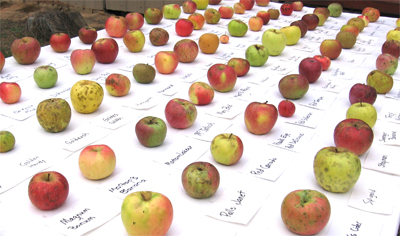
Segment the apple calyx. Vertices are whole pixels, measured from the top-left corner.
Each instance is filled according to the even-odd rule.
[[[310,191],[308,190],[302,190],[304,191],[300,191],[296,194],[300,197],[300,206],[303,207],[304,207],[305,204],[310,202],[311,198],[311,196],[309,194]]]
[[[148,201],[151,200],[152,192],[150,191],[144,191],[140,193],[144,201]]]

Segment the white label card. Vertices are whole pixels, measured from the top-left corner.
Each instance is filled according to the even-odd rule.
[[[375,47],[363,44],[359,44],[355,43],[357,44],[353,46],[354,47],[349,50],[353,53],[366,54],[371,54],[373,52],[374,48]]]
[[[400,131],[400,125],[396,124],[390,123],[385,122],[383,126],[384,127],[379,127],[379,129],[375,128],[374,131],[374,142],[376,143],[388,145],[400,145],[400,140],[396,138],[398,133],[399,135]]]
[[[264,71],[261,71],[259,72],[253,76],[250,77],[248,81],[250,83],[252,83],[269,87],[271,87],[277,84],[281,78],[280,77],[273,74],[269,74]]]
[[[197,68],[193,68],[189,71],[184,70],[185,73],[180,73],[179,75],[175,75],[183,82],[190,83],[192,83],[206,76],[208,74],[202,69]]]
[[[43,100],[41,99],[29,99],[29,100],[19,103],[12,104],[8,107],[4,109],[1,109],[1,114],[8,117],[13,118],[13,119],[22,121],[34,115],[36,115],[36,111],[38,104]]]
[[[62,143],[62,148],[63,148],[69,151],[74,152],[94,142],[103,138],[111,133],[111,131],[107,129],[100,128],[92,124],[86,124],[81,126],[69,133],[65,135],[60,138],[60,142]]]
[[[196,77],[199,78],[200,78],[207,75],[207,74],[208,73],[203,70],[208,70],[212,65],[223,62],[221,59],[216,59],[218,58],[211,57],[210,59],[209,57],[205,63],[203,62],[194,64],[194,68],[191,68],[190,72],[188,73],[193,73],[193,75],[195,74],[200,77]],[[186,81],[185,78],[183,78],[181,79]],[[196,69],[200,69],[201,70],[196,70]],[[194,62],[196,62],[195,60]]]
[[[309,92],[306,96],[301,99],[300,104],[309,107],[316,109],[323,110],[328,110],[336,98],[336,95],[332,93],[327,93],[322,91],[314,90],[313,90],[311,94],[309,90]]]
[[[267,67],[264,73],[269,74],[271,73],[272,74],[286,75],[288,74],[296,68],[299,66],[289,63],[276,63],[272,65]]]
[[[32,72],[27,70],[23,67],[22,68],[18,67],[7,67],[7,64],[0,72],[0,83],[3,82],[16,82],[20,80],[25,79],[31,76],[32,76],[33,73]]]
[[[307,52],[311,52],[310,53],[319,48],[320,43],[315,43],[305,42],[301,40],[298,40],[300,41],[296,44],[296,48],[295,46],[294,49]]]
[[[357,43],[363,45],[374,46],[379,40],[379,38],[377,37],[373,37],[369,36],[359,35],[361,36],[357,38]]]
[[[396,123],[400,123],[400,101],[394,100],[388,100],[387,102],[386,100],[382,108],[378,114],[379,119],[381,119],[387,121]]]
[[[245,51],[248,47],[249,46],[252,44],[248,43],[250,44],[246,44],[242,42],[243,43],[236,43],[232,45],[231,44],[231,49],[236,50],[242,51],[242,54],[244,49]]]
[[[259,184],[254,183],[254,178],[251,180],[243,174],[237,182],[232,186],[227,187],[220,197],[210,206],[206,214],[211,217],[224,221],[242,224],[247,225],[248,223],[257,212],[261,206],[264,202],[264,200],[268,198],[269,194],[265,188],[258,188]],[[253,184],[249,184],[250,181]]]
[[[67,235],[82,235],[102,225],[110,220],[116,216],[120,212],[121,206],[121,200],[105,195],[98,193],[96,196],[90,199],[85,199],[81,201],[75,205],[58,214],[54,216],[46,222],[47,226],[54,229],[62,234]]]
[[[239,88],[240,89],[235,90],[231,98],[251,102],[258,99],[256,98],[261,95],[266,93],[266,89],[261,86],[256,85],[247,83]]]
[[[245,109],[248,104],[248,103],[243,101],[230,99],[225,99],[221,101],[220,101],[216,104],[210,109],[207,109],[206,113],[213,116],[222,118],[231,119],[244,112]]]
[[[297,105],[295,114],[291,117],[284,118],[285,122],[293,124],[312,128],[316,128],[319,123],[322,119],[325,114],[325,112],[314,109],[309,108],[300,106],[298,106]]]
[[[70,96],[70,91],[72,87],[73,86],[66,86],[62,87],[57,87],[48,92],[44,93],[45,98],[46,97],[57,98],[68,99]]]
[[[339,67],[331,67],[329,70],[329,77],[332,77],[332,79],[340,78],[342,79],[351,80],[356,74],[357,70],[353,70],[355,69],[351,67],[347,67],[341,66]]]
[[[161,102],[164,97],[162,94],[156,93],[151,93],[151,94],[143,92],[139,92],[137,93],[133,93],[129,99],[130,100],[126,100],[122,101],[122,106],[124,106],[140,110],[146,110],[151,108],[157,105]]]
[[[143,111],[120,107],[120,108],[113,109],[103,113],[92,120],[91,123],[102,127],[114,130],[130,122],[134,119],[140,116],[144,113]]]
[[[338,78],[334,79],[332,79],[322,80],[315,84],[316,87],[313,87],[317,90],[326,91],[336,93],[340,93],[345,87],[346,89],[347,82],[342,80]]]
[[[307,145],[313,134],[308,128],[306,128],[298,126],[284,126],[286,127],[280,129],[275,132],[274,131],[274,136],[268,142],[269,145],[280,148],[295,152],[301,152]]]
[[[345,212],[341,212],[340,216],[335,218],[328,232],[327,236],[336,236],[340,235],[345,236],[369,236],[374,235],[379,236],[383,225],[379,218],[369,214],[368,215],[363,212],[357,211],[349,211]]]
[[[163,83],[155,88],[156,92],[163,95],[167,96],[171,96],[177,93],[177,92],[182,90],[182,84],[174,83],[176,84],[168,83]]]
[[[193,138],[211,142],[214,138],[218,134],[222,133],[229,128],[232,124],[231,122],[223,121],[211,118],[207,118],[199,120],[198,120],[190,127],[186,129],[187,133],[186,134],[185,132],[186,136]]]
[[[295,64],[297,67],[298,65],[306,56],[307,55],[302,56],[304,55],[292,55],[287,58],[281,58],[280,61],[289,62]]]
[[[232,58],[242,58],[243,56],[243,52],[241,52],[237,50],[233,50],[231,51],[227,51],[221,54],[217,55],[215,55],[215,58],[226,61],[227,62]]]
[[[303,40],[307,42],[316,43],[320,43],[325,40],[325,36],[323,35],[307,35],[307,34],[300,40]]]
[[[367,157],[363,164],[363,167],[369,169],[391,174],[400,175],[400,160],[398,157],[399,152],[398,147],[383,147],[379,145],[373,145],[370,149]]]
[[[400,86],[396,86],[396,82],[395,84],[391,90],[387,93],[386,93],[385,97],[394,98],[392,99],[400,100]]]
[[[65,59],[61,58],[48,57],[44,63],[42,61],[41,65],[48,65],[54,67],[55,69],[59,69],[60,68],[68,65],[69,63],[70,62]],[[36,69],[35,67],[34,69]]]
[[[104,71],[101,73],[97,73],[93,75],[89,79],[98,83],[105,84],[107,77],[112,74],[115,73],[115,69],[112,69]]]

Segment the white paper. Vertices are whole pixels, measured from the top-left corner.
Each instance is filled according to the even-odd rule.
[[[44,93],[43,95],[44,97],[57,98],[68,99],[70,96],[70,91],[72,87],[73,86],[65,86],[63,87],[56,87],[54,88],[50,91]]]
[[[215,136],[222,133],[232,125],[232,123],[227,121],[222,121],[214,118],[208,117],[199,121],[201,120],[196,120],[196,122],[190,127],[186,129],[185,135],[189,137],[202,140],[211,142],[213,140]]]
[[[400,125],[386,122],[381,122],[378,128],[374,128],[374,143],[377,143],[387,145],[400,145],[400,140],[396,138],[400,132]]]
[[[0,83],[3,82],[17,82],[19,81],[27,78],[33,76],[33,74],[30,70],[29,72],[25,67],[16,67],[18,66],[13,67],[6,65],[5,66],[0,72]]]
[[[253,76],[253,75],[249,78],[248,82],[256,84],[261,85],[268,87],[272,87],[278,83],[281,78],[278,76],[271,74],[266,73],[265,71],[260,71]]]
[[[253,84],[248,83],[246,84],[245,84],[238,89],[233,91],[233,95],[229,97],[231,97],[233,99],[237,99],[249,102],[252,102],[257,99],[260,95],[265,94],[267,90],[261,86],[260,86]]]
[[[383,120],[396,123],[400,123],[400,101],[394,100],[388,100],[390,101],[385,101],[385,102],[382,108],[378,114],[378,118]]]
[[[329,70],[328,78],[329,77],[333,79],[339,78],[343,79],[350,80],[356,75],[357,72],[358,71],[351,67],[341,66],[334,67],[336,66],[331,66]],[[345,62],[344,64],[346,64]]]
[[[122,106],[124,106],[140,110],[146,110],[151,108],[157,105],[162,102],[163,98],[164,100],[165,98],[162,94],[156,93],[137,92],[132,94],[129,100],[125,100],[121,102]]]
[[[370,169],[385,173],[391,174],[400,175],[400,168],[399,147],[384,147],[380,145],[372,145],[369,151],[366,159],[363,164],[364,168]]]
[[[309,107],[316,109],[323,110],[328,110],[336,98],[336,94],[323,92],[324,91],[315,90],[311,91],[310,91],[301,99],[300,104]]]
[[[313,132],[307,128],[299,126],[286,126],[274,132],[272,137],[268,140],[268,144],[277,147],[285,149],[291,151],[296,152],[300,152],[307,147],[308,143],[312,136]]]
[[[317,90],[326,91],[335,93],[339,93],[348,86],[348,84],[347,82],[343,80],[338,78],[333,78],[335,79],[320,80],[315,84],[313,85],[315,86],[314,89]]]
[[[336,236],[340,235],[347,236],[379,236],[383,225],[379,218],[371,216],[359,211],[344,211],[346,212],[341,212],[340,216],[334,219],[332,224],[326,236]]]
[[[296,47],[294,47],[294,49],[311,53],[312,52],[319,48],[320,43],[315,43],[305,42],[300,39],[298,43],[296,43]]]
[[[156,92],[163,95],[167,96],[171,96],[175,94],[179,91],[182,91],[182,84],[179,83],[171,84],[164,83],[156,87],[155,88]]]
[[[211,109],[207,109],[206,113],[212,116],[228,119],[232,119],[236,117],[238,115],[244,112],[246,107],[247,107],[248,103],[243,101],[230,99],[225,99],[221,101],[220,101],[214,105]]]
[[[386,92],[385,97],[392,98],[398,100],[400,100],[400,86],[397,86],[396,83],[395,84],[391,90],[387,93]]]
[[[130,122],[144,113],[143,111],[120,107],[121,108],[116,108],[103,113],[92,120],[90,121],[91,123],[105,128],[114,130]]]
[[[297,106],[294,115],[291,117],[284,117],[285,121],[285,122],[293,124],[312,128],[316,128],[324,116],[325,112],[310,108],[299,106]]]
[[[215,58],[226,61],[226,63],[232,58],[243,58],[243,52],[241,52],[237,50],[233,50],[231,51],[227,51],[221,54],[213,56],[215,57]]]
[[[357,44],[357,43],[349,50],[353,53],[364,54],[371,54],[373,52],[374,48],[373,46],[370,46],[362,44]]]
[[[376,45],[376,44],[379,40],[379,38],[378,37],[374,37],[361,35],[357,38],[357,43],[363,45],[372,46]]]
[[[298,65],[293,64],[289,63],[275,63],[275,64],[268,66],[265,71],[266,74],[273,74],[286,75],[293,71],[293,70],[298,68]],[[297,74],[297,71],[296,72]]]
[[[14,104],[9,105],[7,108],[1,109],[1,114],[8,117],[13,118],[13,119],[22,121],[34,115],[36,115],[36,111],[38,104],[44,99],[30,99],[28,100],[23,102],[19,102]]]

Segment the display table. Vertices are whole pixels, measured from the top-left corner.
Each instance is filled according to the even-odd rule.
[[[174,20],[163,19],[159,25],[145,24],[142,29],[147,41],[142,52],[130,53],[120,37],[116,39],[120,47],[116,62],[109,64],[96,63],[92,72],[86,75],[76,75],[68,59],[73,50],[91,48],[75,37],[70,48],[66,53],[54,53],[50,46],[43,47],[39,59],[32,65],[21,66],[12,58],[7,58],[5,68],[0,73],[1,81],[17,81],[22,89],[22,97],[18,103],[11,105],[0,102],[0,129],[12,132],[17,140],[13,151],[0,154],[0,235],[127,235],[120,217],[121,203],[127,194],[135,191],[148,190],[164,194],[171,200],[174,210],[173,224],[166,235],[232,235],[295,235],[286,228],[281,219],[280,209],[283,198],[290,192],[299,189],[312,189],[324,193],[330,201],[332,213],[328,224],[318,235],[336,236],[341,235],[396,235],[399,223],[400,206],[397,200],[400,196],[400,162],[396,159],[400,150],[396,134],[399,129],[400,100],[399,69],[393,76],[395,83],[393,88],[387,95],[379,95],[374,105],[378,112],[378,120],[374,128],[375,139],[369,152],[359,157],[363,167],[359,180],[353,189],[345,193],[331,193],[321,188],[314,177],[313,162],[316,153],[323,147],[334,146],[333,131],[336,125],[345,118],[347,109],[350,105],[348,96],[350,87],[356,83],[366,83],[367,74],[376,68],[375,61],[381,50],[387,32],[395,27],[395,18],[380,17],[378,21],[370,24],[359,34],[357,44],[351,49],[344,49],[341,54],[311,87],[303,99],[295,100],[296,112],[292,118],[279,117],[273,129],[266,135],[254,135],[247,131],[244,121],[244,110],[249,103],[255,101],[277,105],[283,99],[278,89],[278,81],[287,74],[297,74],[300,61],[304,58],[320,54],[319,45],[325,39],[333,39],[343,24],[356,15],[345,13],[336,18],[330,17],[323,26],[309,32],[295,45],[286,47],[280,56],[270,56],[265,66],[251,68],[247,76],[239,77],[233,90],[226,93],[216,92],[211,105],[197,106],[198,118],[192,127],[180,130],[168,126],[167,138],[161,146],[148,149],[139,143],[135,134],[135,124],[142,117],[151,115],[165,119],[164,108],[171,98],[189,99],[188,88],[195,81],[208,82],[206,74],[209,67],[216,63],[226,63],[232,57],[244,58],[246,48],[253,44],[261,44],[262,33],[269,28],[280,29],[314,10],[306,7],[301,11],[271,21],[258,32],[248,31],[244,37],[230,37],[229,44],[220,44],[216,54],[200,54],[193,63],[179,63],[176,71],[168,75],[158,73],[152,84],[138,84],[132,76],[132,67],[139,62],[154,65],[154,56],[159,51],[170,51],[181,38],[175,33]],[[50,211],[42,211],[35,208],[28,199],[28,184],[33,174],[45,170],[59,171],[67,178],[70,188],[68,199],[60,208]],[[194,161],[210,162],[220,171],[221,180],[218,192],[208,199],[194,199],[187,195],[182,186],[181,175],[184,168]],[[117,165],[113,175],[98,181],[87,180],[81,173],[78,166],[78,157],[83,147],[91,144],[107,144],[117,155]],[[73,112],[71,122],[65,131],[58,133],[48,133],[38,123],[35,112],[38,102],[51,97],[67,99]],[[91,114],[79,114],[72,107],[68,91],[78,80],[94,80],[102,85],[105,93],[103,103],[97,111]],[[210,143],[215,135],[227,132],[239,136],[245,145],[242,159],[234,166],[224,166],[214,161],[209,150]],[[106,92],[104,84],[105,78],[112,73],[120,73],[129,77],[132,84],[129,94],[124,97],[113,97]],[[55,87],[50,89],[39,89],[32,78],[35,67],[52,64],[58,71],[59,79]],[[197,41],[202,34],[209,32],[221,35],[227,32],[228,19],[221,19],[217,25],[205,24],[201,30],[194,31],[188,38]],[[160,26],[169,32],[170,38],[166,45],[159,47],[153,46],[148,39],[150,29]],[[260,10],[279,8],[281,4],[272,2],[266,7],[255,6],[242,15],[236,14],[232,17],[246,22]],[[233,6],[234,1],[222,1],[216,8],[223,5]],[[103,30],[98,32],[98,39],[110,36]],[[245,195],[239,205],[237,200],[240,193]],[[182,13],[180,18],[187,18],[188,14]],[[188,146],[194,152],[184,152]],[[385,163],[378,159],[386,155]],[[204,10],[196,10],[203,14]]]

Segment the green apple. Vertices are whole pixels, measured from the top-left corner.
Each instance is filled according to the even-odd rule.
[[[400,31],[398,30],[389,30],[386,36],[386,40],[387,40],[394,39],[392,40],[400,41]]]
[[[43,66],[40,66],[36,68],[33,75],[35,83],[41,88],[53,88],[56,83],[58,79],[58,75],[57,71],[54,67],[47,65]]]
[[[264,45],[268,50],[269,55],[274,56],[280,55],[286,46],[287,39],[286,34],[284,34],[281,30],[275,29],[268,29],[263,33],[262,38],[262,45]]]
[[[152,116],[147,116],[141,119],[136,123],[135,130],[136,135],[140,143],[144,146],[149,147],[153,147],[160,146],[164,141],[166,137],[167,133],[167,127],[164,121],[160,118]]]
[[[300,40],[301,36],[301,31],[299,27],[297,26],[285,26],[280,29],[286,36],[287,40],[286,45],[291,46],[289,45],[294,45]]]
[[[365,122],[372,128],[373,128],[377,120],[377,112],[374,106],[368,103],[364,102],[359,102],[352,104],[348,109],[346,115],[346,119],[350,119],[350,118],[363,120]]]
[[[148,64],[142,63],[137,63],[133,68],[132,72],[133,76],[138,83],[142,83],[145,84],[150,83],[154,80],[156,75],[156,71],[154,67]]]
[[[262,45],[258,44],[253,44],[255,45],[250,45],[246,50],[245,54],[245,58],[248,62],[249,60],[250,66],[252,66],[259,67],[264,65],[267,61],[269,56],[268,49]]]
[[[347,192],[355,185],[358,180],[361,173],[361,163],[358,156],[353,152],[346,148],[342,147],[335,147],[331,146],[329,147],[325,147],[319,150],[315,156],[313,165],[314,175],[319,185],[326,190],[330,192]]]
[[[337,17],[341,16],[342,12],[343,12],[343,8],[341,4],[339,3],[332,3],[330,4],[329,4],[327,8],[328,8],[329,12],[331,17]]]
[[[231,36],[237,37],[241,37],[245,35],[247,33],[248,29],[248,25],[244,22],[240,20],[236,19],[232,19],[228,24],[228,30]]]
[[[0,131],[0,153],[8,152],[9,151],[13,149],[15,144],[15,138],[13,134],[11,132],[7,131]]]
[[[393,77],[390,75],[385,73],[378,70],[374,70],[370,72],[367,77],[367,84],[375,88],[378,94],[384,94],[389,92],[393,87],[394,81],[393,82]]]
[[[243,152],[243,143],[241,139],[237,136],[231,133],[223,133],[214,137],[213,141],[212,139],[210,150],[213,157],[218,163],[225,165],[232,165],[237,163],[241,159]]]
[[[181,7],[177,4],[167,4],[163,6],[162,11],[164,18],[169,19],[178,19],[181,14]]]
[[[182,185],[187,194],[191,197],[201,199],[210,197],[215,194],[219,187],[220,181],[220,175],[218,170],[215,166],[210,163],[206,162],[193,162],[186,167],[182,173],[181,177]]]

